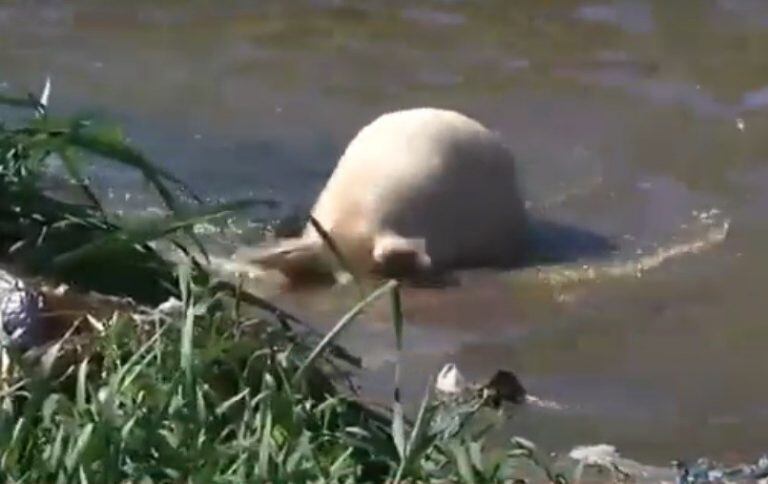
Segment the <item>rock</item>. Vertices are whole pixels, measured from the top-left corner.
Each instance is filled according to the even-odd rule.
[[[516,404],[526,403],[527,392],[517,377],[512,372],[504,370],[498,370],[488,383],[484,385],[468,381],[454,363],[448,363],[441,370],[436,378],[435,387],[438,392],[448,397],[479,397],[488,398],[488,402],[493,406],[498,406],[504,401]]]
[[[496,405],[502,401],[506,401],[517,404],[523,404],[526,400],[527,392],[515,374],[505,370],[498,370],[489,382],[485,386],[485,388],[492,391],[494,395]]]
[[[10,346],[23,351],[40,344],[43,337],[43,333],[41,325],[42,315],[44,311],[44,296],[28,286],[20,279],[0,269],[0,326],[7,336]]]

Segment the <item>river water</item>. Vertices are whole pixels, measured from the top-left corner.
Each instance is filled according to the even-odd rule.
[[[266,195],[280,203],[276,208],[256,210],[230,230],[225,241],[232,245],[255,241],[261,222],[305,212],[329,175],[343,147],[361,126],[386,110],[425,105],[454,108],[470,114],[502,133],[519,160],[523,190],[540,227],[540,243],[560,260],[505,273],[475,272],[460,275],[457,287],[407,289],[403,297],[407,317],[404,382],[405,395],[413,400],[444,363],[455,362],[470,379],[484,380],[500,367],[515,371],[534,396],[558,404],[558,409],[532,405],[516,411],[507,432],[525,436],[554,451],[577,444],[608,442],[634,458],[662,464],[673,458],[704,454],[725,459],[750,459],[768,447],[768,318],[768,256],[762,253],[768,243],[768,5],[761,0],[471,1],[449,0],[414,3],[396,1],[112,2],[0,1],[0,89],[11,92],[41,89],[47,75],[52,79],[51,106],[58,112],[97,111],[121,122],[135,143],[211,201]],[[361,385],[370,398],[390,398],[395,351],[385,304],[381,304],[343,337],[351,350],[365,356]],[[351,288],[337,288],[279,296],[280,302],[323,328],[329,327],[357,297]],[[150,204],[126,173],[100,172],[117,209],[137,209]]]

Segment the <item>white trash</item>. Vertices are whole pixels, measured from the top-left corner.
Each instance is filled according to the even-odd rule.
[[[437,377],[435,387],[439,391],[448,394],[459,394],[463,392],[467,389],[467,383],[465,378],[454,363],[449,363],[442,368]]]

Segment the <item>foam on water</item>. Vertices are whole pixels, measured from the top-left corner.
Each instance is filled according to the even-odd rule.
[[[658,246],[647,252],[638,248],[634,257],[621,256],[607,260],[588,264],[572,263],[546,267],[536,267],[523,270],[518,275],[523,278],[530,277],[555,285],[569,284],[615,277],[641,277],[644,272],[657,268],[666,262],[686,255],[699,253],[721,244],[727,237],[730,225],[730,218],[720,217],[716,212],[704,218],[694,214],[691,223],[681,228],[681,232],[675,235],[672,240]]]

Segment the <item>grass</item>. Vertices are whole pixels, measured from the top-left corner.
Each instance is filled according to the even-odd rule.
[[[333,342],[376,299],[390,297],[395,341],[402,348],[404,321],[398,284],[390,280],[360,300],[326,336],[320,336],[272,304],[227,283],[212,280],[203,268],[204,250],[189,230],[196,223],[245,204],[202,210],[181,206],[178,195],[184,183],[157,167],[127,143],[119,131],[84,118],[54,119],[47,111],[50,83],[40,97],[0,97],[5,105],[29,111],[17,124],[0,123],[0,260],[22,273],[43,277],[110,294],[129,295],[144,305],[98,320],[88,315],[76,323],[90,330],[80,335],[71,332],[36,353],[19,354],[5,345],[0,383],[0,479],[4,482],[478,482],[509,481],[524,475],[539,481],[563,481],[533,444],[513,438],[505,448],[485,448],[484,436],[502,416],[481,393],[464,399],[437,399],[428,388],[413,422],[406,419],[397,389],[391,409],[362,404],[344,377],[356,360]],[[87,171],[100,163],[117,163],[140,172],[168,207],[169,216],[130,224],[105,211],[88,182]],[[47,192],[43,182],[52,162],[62,162],[69,180],[82,196],[82,202],[64,202]],[[169,263],[153,242],[170,243],[187,256],[186,263]],[[155,306],[170,296],[178,303]]]
[[[174,311],[119,315],[104,324],[106,330],[80,351],[77,359],[59,367],[49,363],[32,366],[17,357],[0,400],[0,472],[5,482],[263,482],[359,482],[461,480],[468,482],[487,482],[514,475],[522,461],[530,458],[535,451],[518,443],[506,453],[485,454],[480,438],[485,429],[474,424],[483,400],[448,403],[425,396],[415,422],[407,423],[402,413],[364,407],[339,381],[329,378],[340,363],[327,354],[332,338],[325,338],[312,346],[313,339],[283,327],[268,315],[254,319],[238,314],[235,301],[229,293],[195,285],[182,277],[180,288],[185,300]],[[66,344],[52,346],[41,359],[52,363],[67,352]],[[395,283],[386,283],[370,297],[396,297],[398,291]],[[329,334],[337,334],[360,310],[356,308]]]
[[[0,105],[23,111],[13,117],[15,123],[0,119],[0,249],[5,255],[4,259],[22,272],[55,276],[85,289],[97,289],[110,294],[128,295],[143,301],[160,302],[174,292],[174,268],[150,242],[160,240],[189,254],[196,250],[198,257],[206,258],[205,249],[190,229],[193,225],[258,201],[238,201],[227,205],[204,209],[181,202],[182,196],[198,201],[187,187],[173,175],[150,162],[141,152],[130,145],[119,128],[90,117],[57,118],[50,114],[47,106],[50,89],[49,81],[40,96],[29,95],[25,97],[0,96]],[[169,215],[131,220],[105,211],[87,176],[100,165],[111,165],[138,172],[162,202]],[[54,165],[62,168],[70,185],[65,198],[53,196],[47,188]],[[106,263],[113,271],[102,271]]]

